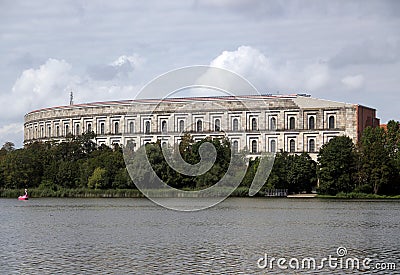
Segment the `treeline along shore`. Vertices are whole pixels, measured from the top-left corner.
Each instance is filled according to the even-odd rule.
[[[321,147],[316,163],[306,152],[299,154],[291,154],[282,151],[277,153],[271,173],[258,195],[262,196],[272,189],[287,189],[289,194],[298,193],[309,193],[314,190],[322,197],[359,198],[398,198],[400,194],[400,135],[399,122],[391,121],[387,125],[387,129],[377,128],[367,128],[357,144],[345,136],[335,137]],[[122,148],[117,145],[110,147],[103,145],[98,147],[93,141],[95,136],[92,132],[79,136],[70,136],[64,143],[36,142],[26,145],[20,149],[15,149],[13,142],[6,142],[0,150],[0,197],[18,197],[24,188],[28,188],[31,197],[143,197],[132,181],[127,171]],[[185,135],[177,149],[186,163],[195,164],[200,161],[199,148],[205,142],[211,142],[216,149],[217,157],[211,169],[200,176],[188,176],[180,174],[171,168],[163,156],[160,142],[144,144],[147,156],[156,174],[167,184],[178,189],[187,190],[199,190],[215,184],[226,172],[231,160],[231,147],[228,139],[206,139],[194,142],[189,135]],[[259,158],[246,158],[248,151],[239,152],[239,161],[249,164],[245,175],[233,196],[248,196],[248,189],[251,184],[260,162]],[[143,164],[133,153],[129,156],[130,164],[135,174],[135,180],[146,181],[151,185],[154,177],[143,168]]]

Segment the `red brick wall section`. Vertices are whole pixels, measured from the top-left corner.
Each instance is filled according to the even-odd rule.
[[[374,127],[379,127],[380,123],[380,122],[379,118],[376,118],[376,110],[371,108],[360,105],[357,105],[357,132],[358,140],[360,139],[361,135],[365,128],[369,126]]]

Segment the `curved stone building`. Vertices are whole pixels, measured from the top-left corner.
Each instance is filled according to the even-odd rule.
[[[162,101],[153,99],[99,102],[47,108],[33,111],[25,115],[24,132],[24,144],[36,141],[64,141],[68,135],[78,135],[93,131],[96,135],[96,143],[110,145],[115,143],[124,145],[131,141],[136,148],[148,142],[159,140],[170,144],[178,142],[184,132],[190,133],[195,141],[207,136],[218,137],[226,136],[231,140],[234,150],[247,150],[251,154],[257,154],[263,151],[275,152],[281,149],[290,152],[309,152],[314,157],[321,146],[335,136],[346,135],[356,141],[366,126],[380,126],[374,109],[355,104],[350,104],[313,98],[308,95],[298,94],[283,96],[262,95],[256,96],[238,96],[170,98]]]

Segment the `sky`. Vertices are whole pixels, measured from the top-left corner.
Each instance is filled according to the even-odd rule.
[[[383,124],[391,119],[400,120],[400,1],[339,1],[300,1],[228,0],[110,1],[38,0],[32,1],[0,0],[0,146],[7,141],[13,141],[17,147],[22,146],[24,114],[36,109],[69,104],[69,94],[73,90],[75,103],[109,100],[133,99],[144,85],[159,75],[171,70],[192,65],[210,65],[231,70],[245,77],[262,93],[282,94],[307,93],[314,97],[369,106],[377,109],[377,114]]]

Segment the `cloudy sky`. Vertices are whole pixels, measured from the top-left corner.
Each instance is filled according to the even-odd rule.
[[[249,80],[263,93],[308,93],[315,97],[366,105],[377,109],[382,122],[400,118],[400,1],[265,1],[261,0],[135,1],[50,1],[40,0],[30,1],[0,0],[0,146],[6,141],[12,141],[19,147],[22,143],[23,114],[38,108],[69,104],[69,91],[74,91],[75,103],[105,100],[132,99],[147,82],[160,74],[179,67],[199,64],[217,66],[235,71]]]

